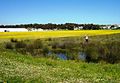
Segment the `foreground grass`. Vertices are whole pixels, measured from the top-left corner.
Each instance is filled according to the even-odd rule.
[[[87,63],[75,61],[68,61],[56,60],[41,58],[37,58],[29,56],[27,56],[8,50],[5,51],[3,48],[1,51],[0,49],[0,82],[17,83],[17,82],[21,83],[24,82],[29,83],[27,82],[36,83],[53,83],[60,82],[64,83],[68,82],[75,83],[119,83],[120,81],[120,64],[103,64]]]
[[[60,37],[64,37],[79,36],[83,36],[87,35],[91,36],[100,35],[113,34],[120,33],[120,30],[83,30],[75,31],[71,31],[67,30],[69,31],[51,31],[37,32],[0,32],[0,39],[4,39],[15,38],[25,38],[26,40],[26,38],[30,39],[37,38],[45,38]]]

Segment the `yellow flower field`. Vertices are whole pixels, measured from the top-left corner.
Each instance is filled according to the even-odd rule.
[[[15,38],[21,38],[19,39],[23,38],[27,39],[40,38],[46,38],[59,37],[63,37],[78,36],[83,36],[88,35],[89,36],[98,35],[113,34],[120,33],[120,30],[80,30],[78,31],[49,31],[35,32],[0,32],[0,39],[4,39]]]

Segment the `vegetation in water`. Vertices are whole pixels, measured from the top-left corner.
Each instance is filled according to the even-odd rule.
[[[85,61],[88,62],[94,62],[99,63],[97,62],[105,61],[106,63],[110,63],[114,64],[115,63],[119,63],[120,61],[120,47],[119,49],[120,42],[118,38],[117,41],[113,40],[112,40],[114,36],[114,39],[118,37],[119,34],[113,34],[115,35],[100,36],[103,37],[105,40],[99,41],[94,41],[95,38],[97,40],[97,36],[92,38],[92,35],[90,38],[89,42],[86,42],[83,37],[63,38],[53,38],[43,39],[27,40],[23,40],[17,41],[19,40],[11,38],[11,42],[7,42],[5,46],[8,49],[16,50],[18,52],[23,54],[35,56],[40,57],[51,57],[54,59],[57,59],[58,57],[64,59],[64,58],[68,60],[80,60],[80,57],[78,56],[82,56],[78,53],[84,53]],[[110,38],[112,39],[108,39],[106,38]],[[53,58],[54,57],[52,56],[57,56]],[[15,42],[12,41],[15,40]],[[109,40],[111,41],[107,42]],[[64,57],[61,57],[62,56]]]

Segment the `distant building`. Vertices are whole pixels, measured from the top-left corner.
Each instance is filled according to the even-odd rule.
[[[111,25],[104,25],[106,26],[102,26],[101,29],[110,29],[111,27]]]
[[[42,31],[44,30],[40,28],[36,29],[37,28],[32,28],[32,31]]]
[[[29,28],[31,29],[26,28],[28,29],[24,28],[0,28],[0,32],[22,32],[35,31],[43,31],[43,29],[39,28],[40,29]]]
[[[120,24],[117,26],[120,27]]]
[[[83,29],[83,26],[78,26],[80,27],[75,27],[74,30],[79,30]]]
[[[6,31],[9,32],[7,31],[12,32],[24,32],[29,31],[25,28],[0,28],[0,32],[4,32]]]

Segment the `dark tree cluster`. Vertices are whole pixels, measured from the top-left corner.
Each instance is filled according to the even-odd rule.
[[[99,25],[89,24],[85,24],[83,27],[84,30],[99,30],[100,28],[100,26]]]
[[[34,23],[36,24],[28,24],[14,25],[0,25],[0,28],[32,28],[39,29],[40,28],[46,30],[44,29],[51,30],[55,30],[53,29],[62,30],[74,30],[75,28],[84,27],[80,29],[88,30],[92,30],[90,29],[95,30],[96,30],[100,29],[100,25],[90,24],[80,24],[72,23],[58,24],[54,24],[50,23],[46,24],[40,24]]]

